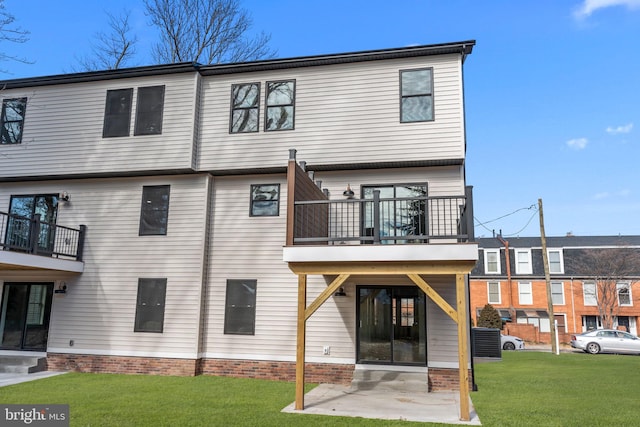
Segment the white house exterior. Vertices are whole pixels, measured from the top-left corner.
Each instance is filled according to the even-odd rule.
[[[188,375],[205,374],[231,375],[330,382],[349,382],[356,366],[401,365],[424,371],[432,389],[468,389],[467,275],[479,256],[473,237],[471,192],[465,181],[465,131],[462,66],[475,41],[405,48],[208,66],[187,63],[3,81],[0,156],[0,309],[0,355],[33,352],[46,355],[49,368],[97,372],[134,372]]]

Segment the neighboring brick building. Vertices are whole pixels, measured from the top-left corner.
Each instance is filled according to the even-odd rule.
[[[541,241],[539,237],[504,238],[477,238],[479,246],[479,261],[470,276],[470,302],[473,321],[477,322],[479,311],[488,303],[498,309],[505,323],[504,330],[511,334],[520,336],[527,341],[540,342],[550,342],[550,325]],[[560,342],[569,342],[571,334],[602,327],[602,321],[598,312],[596,288],[594,278],[583,271],[579,271],[580,257],[588,251],[622,248],[640,252],[640,236],[568,236],[547,238],[554,318],[558,323],[558,334]],[[633,334],[638,335],[640,310],[639,270],[636,275],[630,275],[617,283],[617,300],[614,327],[627,330]],[[504,257],[508,248],[509,258]]]

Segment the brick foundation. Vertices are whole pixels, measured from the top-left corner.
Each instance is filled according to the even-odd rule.
[[[48,370],[57,371],[69,371],[95,373],[151,374],[158,375],[193,376],[196,375],[196,360],[192,359],[155,358],[137,357],[95,355],[69,354],[47,353],[47,364]]]
[[[92,373],[108,373],[170,375],[181,376],[208,375],[252,378],[295,382],[295,362],[260,361],[229,359],[181,359],[69,354],[47,353],[47,369],[54,371],[70,371]],[[305,367],[305,382],[350,385],[352,380],[355,366],[350,364],[307,363]],[[460,389],[458,369],[429,368],[428,373],[429,391],[452,391]]]
[[[199,363],[199,373],[207,375],[256,378],[285,381],[295,381],[295,362],[258,361],[248,360],[218,359],[201,359]],[[327,383],[348,385],[351,383],[355,366],[351,364],[335,364],[307,363],[305,367],[305,381],[312,383]]]
[[[428,370],[429,391],[458,391],[460,382],[459,379],[459,373],[458,369],[430,368]],[[472,384],[471,371],[469,371],[469,389],[472,390]]]

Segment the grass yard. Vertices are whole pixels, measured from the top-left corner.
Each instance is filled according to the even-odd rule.
[[[293,383],[205,376],[193,377],[174,377],[72,373],[36,381],[0,388],[0,403],[70,404],[71,426],[124,426],[128,427],[149,426],[370,426],[401,426],[420,425],[415,423],[299,414],[286,414],[279,411],[294,400],[295,387]],[[640,356],[596,355],[565,353],[558,356],[540,352],[504,352],[502,361],[476,364],[476,380],[479,390],[470,394],[483,426],[640,426],[636,396],[640,385]]]
[[[503,360],[499,362],[479,363],[475,365],[475,376],[479,391],[470,394],[483,426],[608,426],[640,426],[640,413],[638,409],[638,392],[640,388],[640,357],[632,355],[591,355],[584,353],[562,353],[558,355],[539,352],[503,352]]]

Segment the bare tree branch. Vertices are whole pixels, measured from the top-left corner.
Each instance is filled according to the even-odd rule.
[[[210,64],[225,62],[240,62],[275,56],[275,52],[268,47],[270,36],[263,33],[248,39],[246,35],[252,24],[251,19],[246,11],[241,9],[237,0],[145,0],[146,12],[154,26],[159,29],[161,41],[154,46],[153,54],[157,63],[195,62]]]
[[[30,32],[18,26],[14,26],[15,18],[11,13],[7,12],[4,4],[4,0],[0,0],[0,42],[25,43],[29,40],[29,36]],[[29,64],[34,62],[25,58],[0,52],[0,61],[5,61],[10,60]]]
[[[570,261],[567,267],[581,276],[587,283],[590,279],[595,283],[598,312],[604,328],[613,328],[614,318],[618,315],[620,307],[619,301],[620,283],[625,281],[630,286],[640,277],[640,252],[634,248],[620,247],[618,248],[610,248],[582,250],[580,254]]]
[[[132,30],[129,23],[131,11],[125,9],[121,14],[115,15],[105,12],[109,18],[110,33],[100,32],[96,33],[95,37],[96,41],[92,45],[92,55],[78,59],[81,66],[85,71],[89,71],[107,69],[109,70],[121,68],[128,65],[128,63],[136,53],[134,46],[137,42],[137,37],[130,34]]]

